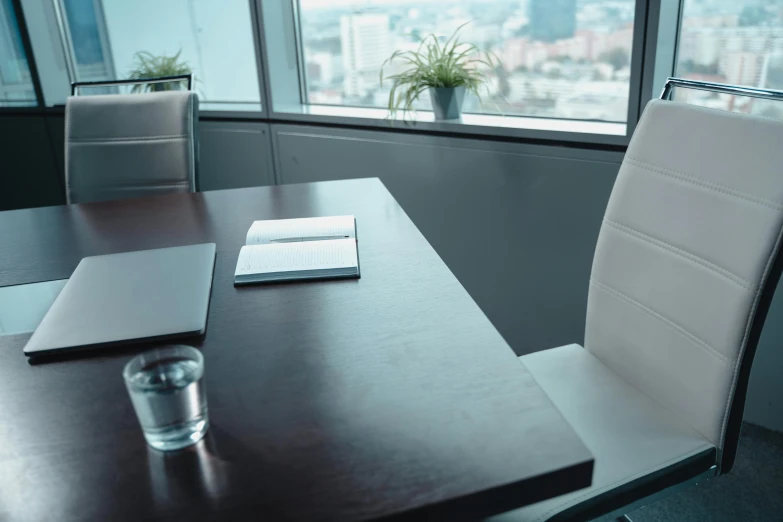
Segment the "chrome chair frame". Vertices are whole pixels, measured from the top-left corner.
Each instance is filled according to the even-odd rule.
[[[738,86],[726,84],[691,80],[669,77],[666,82],[660,98],[662,100],[671,100],[671,96],[674,88],[678,87],[727,94],[783,101],[783,91]]]
[[[96,81],[74,82],[71,85],[71,95],[74,96],[78,95],[78,89],[82,87],[95,87],[118,86],[135,84],[168,83],[179,81],[187,81],[187,90],[191,92],[194,82],[194,76],[191,72],[191,74],[157,77],[138,79],[111,80],[103,81]]]
[[[771,302],[783,271],[783,254],[779,253],[775,256],[768,278],[763,287],[757,311],[754,316],[745,353],[741,360],[737,387],[730,411],[724,451],[719,456],[718,464],[698,475],[676,483],[666,488],[643,497],[619,509],[610,511],[602,516],[601,520],[607,520],[616,517],[617,522],[632,522],[627,513],[677,493],[686,487],[700,484],[731,470],[735,461],[743,415],[748,384],[751,368],[761,333]],[[783,101],[783,91],[739,86],[710,82],[706,82],[669,77],[659,98],[670,102],[674,88],[687,88],[718,93],[780,101]]]

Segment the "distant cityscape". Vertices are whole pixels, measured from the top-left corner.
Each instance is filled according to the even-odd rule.
[[[474,0],[404,1],[361,0],[341,2],[302,0],[301,16],[309,103],[379,107],[387,107],[389,85],[379,85],[380,64],[395,50],[416,49],[420,37],[432,34],[445,38],[464,22],[463,40],[492,52],[500,60],[500,67],[486,72],[490,79],[487,95],[481,100],[467,100],[466,111],[531,116],[623,122],[627,119],[635,2],[631,0]],[[760,87],[783,88],[783,0],[685,0],[677,73],[681,77]],[[729,110],[783,115],[783,109],[760,101],[692,91],[677,92],[678,99]],[[424,98],[417,106],[425,110],[430,103]]]
[[[678,57],[677,75],[684,78],[772,89],[783,89],[783,0],[686,0]],[[743,97],[713,94],[701,91],[683,89],[675,94],[675,99],[705,106],[778,118],[783,118],[783,103]]]
[[[627,119],[636,0],[298,0],[307,103],[386,108],[390,83],[379,84],[381,64],[396,50],[413,50],[428,33],[445,39],[464,23],[461,39],[494,53],[500,64],[485,72],[489,80],[483,99],[467,99],[466,112],[622,122]],[[179,50],[195,72],[199,94],[205,102],[256,101],[258,96],[248,6],[241,0],[223,2],[188,0],[166,1],[168,31],[143,25],[143,13],[126,29],[128,17],[136,16],[132,5],[100,0],[61,0],[74,49],[73,62],[81,81],[126,77],[135,50],[174,54]],[[676,74],[686,78],[783,90],[783,0],[685,0]],[[35,96],[11,0],[0,0],[0,106],[35,103]],[[712,107],[783,118],[783,104],[680,89],[675,98]],[[429,109],[429,99],[423,96],[416,108]],[[387,75],[400,71],[392,66]],[[226,39],[229,28],[237,29]],[[143,29],[147,35],[139,41]]]
[[[319,7],[311,0],[301,10],[303,42],[309,103],[322,104],[387,107],[390,84],[379,85],[380,66],[396,50],[416,49],[421,38],[431,33],[445,40],[462,24],[467,24],[460,32],[462,39],[494,54],[501,64],[493,70],[485,71],[489,80],[485,97],[466,100],[466,111],[623,122],[627,119],[630,78],[630,58],[633,39],[635,0],[443,0],[436,2],[399,2],[397,6],[386,2],[357,1],[355,6]],[[420,100],[419,108],[429,108],[429,100]]]

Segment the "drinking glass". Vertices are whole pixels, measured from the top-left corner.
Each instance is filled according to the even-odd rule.
[[[153,448],[164,451],[181,449],[194,444],[203,438],[208,428],[208,412],[203,380],[204,362],[201,352],[190,346],[179,345],[149,351],[135,357],[124,368],[123,375],[132,403],[147,442]]]

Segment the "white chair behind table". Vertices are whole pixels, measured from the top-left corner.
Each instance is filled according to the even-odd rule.
[[[195,192],[197,187],[198,153],[198,96],[192,91],[167,91],[142,94],[107,94],[69,97],[66,104],[66,195],[68,203],[81,203],[124,199],[175,193]],[[74,85],[73,93],[82,85],[118,85],[131,82],[99,82]],[[192,79],[188,77],[189,86]]]
[[[751,364],[770,302],[780,276],[783,257],[778,255],[783,227],[783,122],[667,101],[673,85],[732,93],[735,87],[670,79],[662,97],[649,103],[631,141],[611,195],[597,243],[590,282],[584,347],[571,345],[522,356],[519,361],[526,366],[595,456],[594,484],[590,488],[498,516],[496,520],[586,520],[605,515],[621,516],[682,484],[728,472],[734,463]],[[781,100],[782,92],[742,89],[742,94]]]

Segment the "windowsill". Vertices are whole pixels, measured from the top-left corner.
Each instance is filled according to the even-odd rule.
[[[202,112],[240,113],[244,112],[249,113],[258,113],[262,111],[262,106],[260,103],[244,102],[221,102],[199,101],[199,111]]]
[[[436,121],[432,111],[418,111],[406,119],[400,114],[394,120],[390,120],[386,109],[320,105],[298,105],[284,106],[276,105],[274,112],[270,115],[272,119],[380,127],[413,131],[417,130],[475,135],[504,136],[538,139],[566,141],[578,141],[616,145],[627,145],[627,125],[623,123],[495,115],[463,114],[461,120]]]
[[[423,133],[463,135],[467,138],[514,138],[557,142],[580,143],[607,146],[628,146],[628,129],[625,123],[493,115],[464,114],[460,120],[444,121],[435,121],[433,111],[418,111],[406,121],[401,114],[393,120],[389,120],[387,109],[302,104],[286,106],[276,105],[273,113],[262,112],[260,103],[226,103],[202,102],[199,107],[202,118],[241,120],[264,122],[316,123],[340,126],[364,127],[382,130],[398,130]],[[14,113],[41,110],[37,108],[1,109],[0,113]],[[64,106],[45,109],[47,113],[62,114]]]
[[[260,119],[266,119],[262,112],[262,105],[258,103],[232,102],[219,102],[199,101],[199,111],[202,116],[211,117],[233,117],[257,120]],[[39,107],[34,101],[25,106],[18,104],[11,106],[4,106],[0,101],[0,113],[16,111],[21,112],[21,111],[30,112],[33,110],[56,114],[62,114],[65,109],[65,103],[57,104],[44,107]]]

